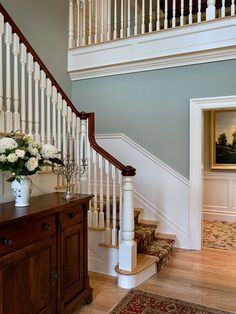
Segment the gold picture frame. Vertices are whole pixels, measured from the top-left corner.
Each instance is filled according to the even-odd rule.
[[[224,109],[211,111],[211,130],[210,134],[211,142],[211,169],[216,170],[236,170],[236,108],[234,109]]]

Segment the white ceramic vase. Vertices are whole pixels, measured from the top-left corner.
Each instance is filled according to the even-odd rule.
[[[11,183],[11,188],[14,200],[15,200],[15,206],[17,207],[21,207],[28,206],[29,204],[29,200],[32,189],[32,181],[29,177],[25,176],[21,176],[21,181],[19,182],[15,180]]]

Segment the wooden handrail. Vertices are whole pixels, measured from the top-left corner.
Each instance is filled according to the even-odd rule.
[[[34,61],[35,61],[39,64],[40,68],[44,71],[46,75],[50,80],[62,97],[67,103],[71,108],[74,113],[81,119],[88,119],[89,127],[88,135],[91,146],[94,150],[116,167],[121,171],[123,176],[134,176],[136,171],[133,167],[124,165],[115,158],[101,147],[97,143],[95,137],[95,130],[94,113],[79,112],[72,103],[61,87],[50,72],[44,63],[33,48],[10,16],[1,3],[0,4],[0,11],[4,17],[4,22],[9,23],[12,28],[12,31],[18,35],[20,42],[26,46],[28,52],[30,52],[33,57]]]

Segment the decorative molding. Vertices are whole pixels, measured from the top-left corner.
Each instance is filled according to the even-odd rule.
[[[70,74],[71,80],[79,80],[98,77],[138,72],[166,68],[219,61],[234,59],[236,58],[236,17],[226,17],[228,18],[219,19],[160,31],[142,35],[94,45],[72,49],[68,51],[68,70]]]
[[[224,97],[202,98],[190,100],[190,200],[189,223],[189,248],[199,250],[201,249],[202,225],[202,190],[203,179],[202,156],[202,149],[203,127],[203,117],[204,110],[207,110],[223,108],[235,108],[236,100],[236,96],[226,96]]]
[[[126,134],[121,133],[117,133],[115,134],[96,134],[96,139],[120,139],[124,141],[155,163],[169,173],[175,177],[187,186],[189,187],[189,180],[176,171],[172,168],[163,162],[158,158],[154,155],[125,135]]]

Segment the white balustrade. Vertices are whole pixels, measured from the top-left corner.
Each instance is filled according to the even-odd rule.
[[[93,215],[93,219],[92,223],[93,227],[98,228],[99,224],[98,223],[98,201],[97,184],[97,154],[95,150],[93,150],[92,153],[93,172],[93,196],[94,194],[93,203],[93,209],[94,207]]]
[[[107,40],[108,42],[111,38],[111,35],[110,37],[111,33],[111,0],[107,0]]]
[[[89,31],[88,38],[88,45],[91,45],[92,41],[92,2],[93,1],[89,0],[89,28],[88,33]]]
[[[118,237],[118,241],[120,244],[122,240],[123,224],[123,193],[122,180],[122,176],[120,171],[118,175],[119,192],[119,226]]]
[[[10,133],[13,129],[13,118],[11,108],[11,54],[12,34],[12,28],[9,23],[5,23],[5,35],[6,55],[6,131]]]
[[[26,131],[26,92],[25,75],[25,71],[27,59],[27,53],[25,45],[22,42],[20,49],[21,49],[20,54],[21,73],[21,127],[22,133],[25,133]]]
[[[91,179],[92,175],[91,158],[91,150],[90,145],[88,140],[87,142],[87,162],[88,180],[88,194],[91,194],[92,191],[91,186],[92,184]],[[89,205],[88,216],[88,226],[91,227],[93,226],[93,212],[91,204],[91,201]],[[96,226],[96,223],[95,224]]]
[[[149,32],[152,32],[152,0],[149,0],[149,27],[148,30],[149,28]]]
[[[101,26],[100,41],[103,42],[104,40],[104,0],[100,0],[100,5],[101,3],[100,7],[101,21]]]
[[[197,18],[197,22],[200,23],[201,21],[201,0],[198,0],[198,9]]]
[[[52,85],[51,81],[47,78],[46,83],[46,89],[47,107],[47,120],[46,131],[47,143],[49,144],[51,141],[51,101],[52,89]]]
[[[117,39],[117,0],[114,0],[114,23],[113,38],[114,40]]]
[[[35,139],[36,141],[40,141],[39,126],[39,90],[40,72],[40,67],[38,63],[36,61],[34,64],[34,78],[35,86],[34,91],[35,101],[34,99],[35,105],[35,109],[34,107],[35,113],[34,125],[35,135]]]
[[[62,159],[62,142],[61,138],[62,134],[61,129],[61,120],[62,104],[62,97],[60,93],[58,93],[57,113],[57,148],[59,153],[60,151],[60,156]]]
[[[157,5],[156,18],[156,29],[157,31],[160,30],[160,0],[157,0],[156,7]]]
[[[225,0],[222,0],[221,14],[221,17],[225,17]]]
[[[98,0],[95,0],[95,24],[94,39],[94,43],[97,43],[98,41]]]
[[[5,116],[3,108],[3,66],[0,66],[0,132],[4,132],[5,130]],[[0,64],[3,65],[3,49],[2,38],[4,34],[4,19],[2,14],[0,12]]]
[[[180,17],[180,26],[183,26],[184,24],[184,0],[181,0],[180,9],[181,14]]]
[[[14,32],[13,37],[13,45],[14,65],[14,73],[13,77],[14,85],[14,105],[13,124],[13,130],[15,131],[20,130],[20,122],[19,103],[19,86],[18,67],[18,58],[20,51],[19,37]]]
[[[99,228],[104,228],[104,201],[103,184],[103,177],[104,167],[103,158],[100,154],[99,156],[99,188],[100,186],[99,193],[100,201],[99,208],[100,206],[99,217]]]
[[[142,20],[141,25],[141,33],[144,34],[145,32],[145,0],[142,0],[142,15],[141,22]]]
[[[138,33],[138,0],[135,0],[135,11],[134,26],[134,35],[137,35]]]
[[[40,131],[41,141],[43,145],[45,142],[45,98],[46,80],[46,76],[45,72],[41,70],[40,86],[41,94],[41,98],[40,96],[41,102],[41,116]]]
[[[73,0],[69,0],[69,48],[73,48],[74,46],[74,11]]]
[[[116,227],[117,223],[116,218],[117,220],[117,211],[116,204],[117,206],[116,197],[116,169],[112,164],[112,188],[113,186],[112,197],[113,202],[112,211],[112,245],[117,245],[117,229]]]
[[[105,165],[106,183],[106,221],[105,238],[105,242],[106,244],[110,244],[111,236],[110,219],[110,184],[109,186],[110,178],[110,165],[109,161],[105,160]]]
[[[55,146],[57,146],[57,133],[56,116],[56,107],[58,99],[57,90],[54,85],[52,88],[52,136],[54,143]]]
[[[131,33],[131,14],[130,9],[131,11],[130,4],[130,0],[127,0],[127,37],[129,37]]]
[[[80,165],[78,166],[82,167],[83,165],[83,163],[85,163],[87,159],[87,120],[83,119],[81,119],[80,124]],[[87,169],[85,172],[80,174],[80,190],[82,194],[86,194],[88,189],[88,176]]]
[[[67,152],[66,149],[66,142],[67,136],[66,138],[67,133],[66,126],[67,108],[67,104],[65,100],[63,100],[62,111],[62,155],[64,160],[66,157]]]
[[[165,15],[164,22],[164,29],[167,29],[168,27],[168,0],[165,0],[164,17]]]
[[[235,14],[235,0],[231,0],[231,16],[234,16]]]
[[[194,0],[189,0],[189,24],[192,24],[193,19],[192,10],[193,5],[192,1]]]
[[[173,10],[172,15],[173,13],[172,22],[172,28],[175,28],[176,26],[176,0],[173,0],[172,4],[173,4],[172,12]]]
[[[121,18],[120,27],[120,38],[123,38],[124,36],[124,0],[121,0],[120,3],[120,14]]]
[[[31,54],[29,52],[28,54],[27,59],[27,63],[28,81],[28,87],[27,85],[28,93],[28,128],[28,132],[32,137],[33,133],[33,113],[32,90],[32,84],[33,66],[33,58]]]

